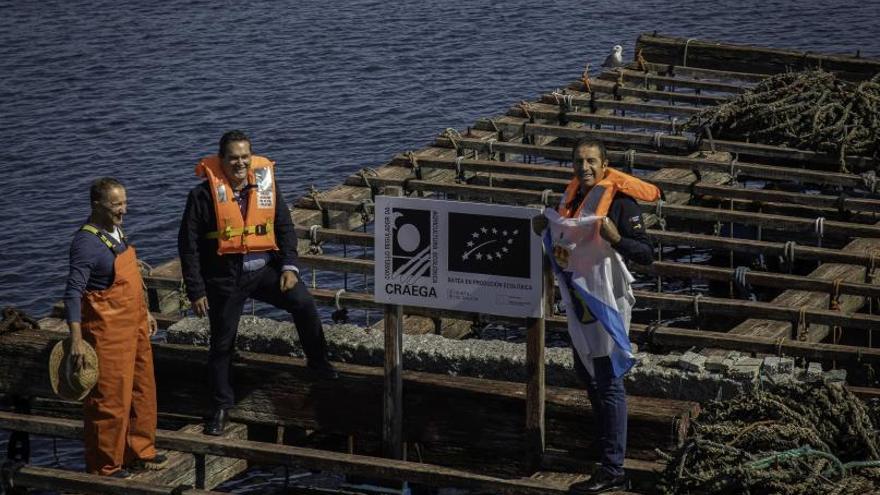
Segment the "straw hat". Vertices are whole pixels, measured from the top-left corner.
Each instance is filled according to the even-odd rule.
[[[62,399],[81,401],[91,390],[97,382],[99,372],[97,355],[93,347],[88,342],[83,341],[85,349],[82,369],[74,369],[73,361],[70,357],[70,341],[69,337],[55,344],[51,352],[49,362],[49,377],[53,391]]]

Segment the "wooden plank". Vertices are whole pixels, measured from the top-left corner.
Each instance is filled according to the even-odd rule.
[[[420,444],[425,462],[478,469],[494,473],[517,473],[523,469],[525,445],[523,422],[526,409],[526,386],[520,383],[408,371],[403,372],[404,438]],[[381,438],[382,411],[383,368],[335,363],[341,375],[337,381],[320,380],[307,368],[303,359],[239,352],[233,366],[233,383],[238,401],[230,416],[235,422],[292,426],[345,435],[355,433],[360,437]],[[203,377],[207,359],[207,349],[183,345],[153,344],[159,411],[200,416],[206,412]],[[28,331],[0,335],[0,391],[28,396],[52,396],[44,365],[53,344],[63,336],[52,332]],[[674,420],[687,422],[697,409],[695,403],[629,396],[631,438],[627,449],[631,457],[653,460],[657,457],[653,449],[681,442],[679,432],[667,428]],[[593,415],[585,393],[580,390],[547,387],[547,445],[572,452],[573,460],[580,459],[592,444]]]
[[[792,324],[797,322],[802,314],[809,324],[836,325],[865,330],[880,328],[880,316],[869,315],[850,312],[811,308],[804,306],[791,306],[753,301],[727,299],[703,296],[688,296],[637,290],[633,292],[639,305],[666,310],[673,310],[698,313],[708,313],[739,317],[747,316],[785,322],[788,332],[776,336],[793,335]]]
[[[18,469],[12,476],[16,487],[24,487],[43,490],[58,490],[66,493],[73,492],[96,494],[121,495],[167,495],[177,487],[152,484],[130,479],[121,479],[53,468],[25,465]],[[181,495],[221,495],[222,492],[209,491],[198,489],[184,488],[177,492]]]
[[[820,67],[824,70],[834,72],[846,79],[859,81],[868,79],[880,71],[880,60],[869,58],[859,58],[850,56],[817,54],[803,51],[767,48],[728,43],[642,34],[636,42],[636,51],[641,50],[645,58],[655,63],[669,63],[703,68],[771,74],[803,69]],[[685,64],[684,55],[687,46],[687,59]]]
[[[212,489],[246,470],[248,466],[245,460],[208,455],[203,458],[203,467],[204,479],[196,480],[197,463],[202,461],[191,454],[173,451],[164,452],[168,457],[168,462],[165,468],[153,471],[147,470],[134,474],[133,479],[147,483],[171,486],[191,485],[201,489]],[[233,423],[228,425],[222,436],[226,438],[244,440],[248,437],[247,427],[239,423]],[[202,434],[204,425],[201,423],[187,425],[178,430],[183,433]]]
[[[663,215],[671,217],[700,220],[712,222],[733,222],[745,225],[759,226],[768,230],[776,230],[786,232],[817,233],[818,219],[763,213],[733,211],[726,209],[671,204],[665,203],[662,209]],[[532,203],[541,204],[545,198],[543,191],[507,188],[495,186],[490,187],[474,185],[413,180],[402,181],[374,179],[377,183],[401,185],[409,191],[424,191],[454,193],[472,199],[499,201],[513,203]],[[824,236],[845,236],[880,237],[880,226],[838,221],[822,221]],[[333,210],[354,211],[361,207],[359,203],[347,200],[322,201],[322,207]],[[545,179],[541,185],[553,186],[558,191],[563,189],[567,181],[556,179]],[[551,192],[545,197],[553,205],[561,199],[561,192]],[[657,207],[652,203],[640,202],[642,210],[647,213],[653,213]],[[304,198],[296,205],[301,208],[316,206],[308,199]],[[530,179],[533,185],[539,182],[538,179]]]
[[[591,99],[589,95],[579,92],[569,92],[565,89],[563,93],[552,93],[542,95],[539,100],[540,103],[558,106],[564,96],[570,97],[574,106],[590,109],[594,107],[598,110],[612,110],[648,114],[662,114],[670,116],[688,117],[700,112],[702,108],[685,105],[672,105],[635,101],[622,101],[613,99],[599,98]]]
[[[397,459],[403,459],[403,405],[402,392],[403,388],[402,373],[403,369],[402,358],[402,322],[403,316],[402,307],[398,305],[385,305],[384,328],[384,349],[385,353],[384,366],[383,409],[383,449],[386,457]]]
[[[702,195],[708,195],[726,199],[739,199],[769,203],[777,202],[789,205],[800,205],[807,206],[811,209],[820,208],[849,211],[880,212],[880,199],[852,198],[845,195],[835,196],[765,189],[739,187],[710,183],[695,177],[690,181],[666,179],[660,176],[651,176],[650,181],[666,192],[673,191]],[[441,163],[430,162],[444,168],[458,167],[464,171],[492,172],[493,187],[522,188],[536,190],[551,189],[558,192],[563,191],[571,176],[569,167],[518,164],[514,162],[473,161],[461,160],[457,166],[455,161]],[[456,192],[457,187],[467,187],[457,183],[452,184],[429,181],[374,179],[373,182],[383,185],[398,185],[410,191],[427,191]],[[352,185],[364,184],[364,177],[353,175],[346,178],[346,183]],[[470,180],[469,185],[484,185],[478,180]],[[812,210],[811,218],[817,218],[816,210]]]
[[[636,272],[670,277],[699,279],[721,281],[731,281],[735,273],[734,269],[685,263],[660,261],[655,261],[651,266],[632,265]],[[831,294],[834,290],[835,284],[834,280],[812,277],[769,272],[751,271],[745,272],[745,280],[752,285],[768,287],[803,290]],[[842,281],[837,289],[840,294],[849,294],[872,297],[880,297],[880,286],[865,283]]]
[[[652,72],[664,75],[670,75],[670,73],[679,76],[684,76],[705,79],[711,79],[725,81],[742,81],[748,83],[756,83],[760,82],[768,77],[769,75],[750,72],[738,72],[734,71],[710,69],[695,67],[686,67],[672,63],[662,64],[649,61],[647,64],[647,69]],[[630,69],[635,69],[635,64],[631,64]]]
[[[740,85],[727,83],[684,78],[679,74],[672,77],[655,75],[648,73],[623,68],[619,68],[602,73],[598,78],[610,81],[619,81],[621,74],[624,82],[632,82],[641,83],[643,87],[650,85],[657,85],[674,88],[686,88],[709,91],[730,93],[735,94],[741,94],[750,88]],[[582,83],[581,88],[586,89]]]
[[[554,119],[554,123],[564,119],[568,121],[593,125],[612,126],[658,130],[674,133],[683,130],[684,122],[674,122],[670,119],[629,117],[610,115],[602,115],[580,111],[571,111],[563,112],[558,108],[548,107],[550,105],[532,104],[527,111],[530,115],[546,119]],[[526,111],[519,107],[515,107],[508,110],[508,115],[521,118],[527,118]],[[494,120],[496,124],[504,123],[503,118]],[[513,125],[523,125],[514,123]]]
[[[647,100],[652,100],[668,102],[677,102],[696,105],[715,105],[727,101],[728,97],[697,94],[687,94],[669,91],[662,91],[641,89],[609,82],[597,79],[591,80],[591,87],[595,92],[607,94],[616,94],[622,97],[635,97]],[[574,82],[568,85],[567,89],[579,91],[584,91],[585,88],[582,82]]]
[[[663,134],[652,134],[622,131],[594,130],[585,128],[575,129],[545,124],[526,124],[526,133],[530,133],[575,139],[586,137],[595,138],[612,145],[634,146],[646,149],[685,151],[689,152],[698,150],[726,152],[759,157],[766,159],[779,159],[797,161],[809,164],[831,167],[836,171],[839,166],[839,157],[824,153],[755,143],[745,143],[736,141],[716,140],[711,142],[707,139],[702,140],[695,149],[694,143],[688,137]],[[874,160],[868,157],[850,156],[846,158],[846,164],[857,170],[868,169],[874,167]]]

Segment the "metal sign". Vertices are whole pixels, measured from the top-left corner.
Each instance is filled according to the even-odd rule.
[[[539,209],[513,206],[400,197],[378,196],[376,200],[375,243],[375,274],[374,297],[377,302],[447,309],[515,317],[542,317],[542,247],[540,237],[534,234],[531,227],[531,219],[540,213]]]

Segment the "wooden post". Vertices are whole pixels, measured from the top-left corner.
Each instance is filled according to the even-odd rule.
[[[528,319],[528,327],[526,357],[527,369],[526,396],[526,430],[527,452],[526,465],[532,470],[536,470],[540,467],[545,447],[545,318],[552,315],[550,309],[553,291],[552,276],[546,257],[542,255],[542,317]]]
[[[402,459],[402,323],[403,317],[401,305],[385,305],[384,313],[385,331],[385,353],[383,409],[383,448],[385,456],[396,459]]]

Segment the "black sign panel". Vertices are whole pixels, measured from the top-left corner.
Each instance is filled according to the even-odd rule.
[[[530,278],[530,219],[502,218],[491,216],[449,212],[448,269],[451,271],[523,278]]]

